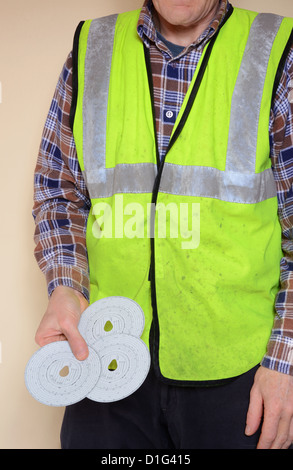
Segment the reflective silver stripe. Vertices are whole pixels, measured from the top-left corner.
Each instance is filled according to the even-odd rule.
[[[160,191],[166,193],[171,193],[177,195],[213,198],[229,202],[250,204],[259,202],[275,196],[276,190],[274,178],[271,169],[266,170],[258,174],[245,174],[233,171],[221,171],[217,169],[209,167],[189,166],[181,166],[165,163],[164,171],[161,180]]]
[[[186,196],[213,198],[229,202],[240,203],[256,203],[276,196],[275,182],[271,168],[259,174],[247,174],[230,171],[222,171],[209,167],[187,166],[173,165],[169,163],[165,163],[160,186],[160,192],[165,193]],[[106,198],[118,193],[151,193],[154,181],[156,169],[152,163],[131,165],[119,165],[114,169],[101,169],[100,176],[98,170],[90,173],[90,180],[87,173],[84,174],[88,190],[92,198]],[[108,186],[111,180],[112,186]]]
[[[128,165],[124,164],[118,165],[114,168],[107,169],[103,168],[99,169],[95,168],[89,172],[84,173],[86,184],[91,198],[103,198],[110,197],[117,193],[148,193],[152,192],[157,169],[155,165],[151,163],[130,164]]]
[[[110,15],[110,16],[93,20],[90,25],[85,63],[85,81],[83,101],[83,141],[84,173],[89,193],[91,198],[101,198],[110,197],[116,193],[141,193],[152,192],[153,185],[157,170],[157,165],[150,163],[142,163],[130,165],[122,164],[112,168],[105,168],[106,148],[106,136],[107,114],[108,96],[112,56],[116,21],[118,15]]]
[[[161,192],[186,196],[209,197],[231,202],[246,203],[255,203],[276,196],[276,189],[271,168],[259,174],[255,174],[258,125],[261,101],[272,45],[283,18],[272,14],[258,14],[253,22],[239,72],[232,99],[230,128],[225,172],[214,168],[178,165],[165,163],[160,186]],[[83,132],[84,138],[83,149],[85,176],[91,199],[109,197],[116,193],[152,193],[157,167],[151,163],[121,164],[109,169],[105,168],[106,131],[108,95],[113,45],[117,15],[112,15],[105,18],[93,20],[90,26],[85,64],[85,84],[83,102]]]
[[[283,18],[277,15],[269,14],[258,14],[251,27],[249,36],[238,75],[232,99],[229,135],[226,163],[226,170],[231,170],[246,173],[255,173],[255,167],[259,119],[263,90],[266,77],[267,69],[273,43],[281,24]]]
[[[106,134],[108,95],[110,78],[112,55],[116,21],[118,15],[112,15],[105,17],[92,20],[89,30],[87,47],[85,61],[85,76],[83,102],[83,156],[85,173],[93,179],[93,171],[99,170],[97,174],[99,178],[106,183],[107,177],[105,170]]]

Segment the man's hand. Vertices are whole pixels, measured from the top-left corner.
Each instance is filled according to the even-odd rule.
[[[260,449],[286,449],[293,443],[293,377],[262,367],[260,367],[256,374],[254,384],[251,390],[250,401],[247,417],[246,435],[251,435],[255,433],[259,427],[262,419],[263,421],[261,433],[257,448]]]
[[[35,339],[38,345],[42,346],[55,341],[68,340],[73,353],[78,360],[83,360],[87,358],[89,352],[85,341],[80,334],[77,328],[81,314],[88,307],[88,302],[82,294],[71,288],[63,286],[58,286],[53,292],[50,298],[47,309],[36,333]]]

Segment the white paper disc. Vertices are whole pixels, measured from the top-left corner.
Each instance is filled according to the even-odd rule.
[[[112,402],[120,400],[134,393],[142,384],[146,378],[150,367],[150,354],[148,349],[144,342],[139,338],[133,336],[121,334],[101,338],[93,346],[100,356],[102,366],[101,375],[96,385],[86,397],[90,399],[99,402]],[[117,364],[116,370],[109,370],[109,365]]]
[[[88,344],[92,344],[101,337],[104,337],[115,334],[128,334],[137,337],[141,337],[144,327],[144,313],[140,306],[134,301],[128,298],[118,296],[114,296],[101,299],[90,305],[82,314],[78,327],[81,334]]]
[[[89,347],[89,357],[83,361],[80,361],[75,358],[67,341],[58,341],[44,346],[35,352],[27,364],[25,372],[25,382],[28,390],[34,398],[45,405],[56,406],[65,406],[73,404],[85,398],[98,381],[101,373],[101,362],[99,356],[93,349]]]

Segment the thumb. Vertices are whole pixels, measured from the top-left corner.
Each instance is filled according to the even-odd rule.
[[[88,303],[83,295],[71,288],[63,286],[58,286],[51,295],[48,306],[36,334],[36,342],[41,346],[50,342],[67,339],[73,353],[78,360],[83,360],[88,357],[89,351],[86,342],[78,330],[78,325],[80,317],[83,312],[87,307]]]
[[[88,356],[89,354],[89,350],[86,342],[80,333],[77,327],[77,325],[75,325],[71,323],[71,324],[67,326],[66,330],[66,332],[64,328],[64,332],[71,348],[72,352],[77,359],[81,361],[85,360]]]
[[[70,314],[64,318],[62,326],[63,333],[68,341],[71,348],[72,352],[77,359],[81,361],[86,359],[88,357],[89,353],[88,347],[86,342],[80,333],[78,329],[78,325],[80,316],[83,312],[88,306],[88,303],[84,296],[79,292],[72,289],[67,289],[66,291],[63,287],[62,294],[66,294],[66,306],[70,312],[67,313],[73,313],[72,317]]]
[[[67,336],[70,345],[73,353],[78,360],[84,360],[88,357],[89,353],[88,347],[86,342],[80,333],[77,326],[69,332],[70,337]],[[80,309],[81,315],[88,306],[88,302],[85,298],[81,293],[77,292],[76,294],[79,299]]]
[[[58,306],[58,310],[62,311],[63,314],[59,321],[62,333],[68,341],[71,348],[72,352],[77,359],[81,361],[86,359],[90,353],[86,342],[78,330],[78,324],[81,315],[88,306],[88,303],[84,296],[79,292],[73,289],[61,286],[58,291],[56,290],[55,302]]]

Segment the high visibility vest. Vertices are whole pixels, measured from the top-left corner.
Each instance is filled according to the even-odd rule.
[[[275,315],[274,302],[279,286],[281,252],[281,229],[278,219],[276,189],[270,162],[269,121],[273,89],[278,68],[292,30],[292,19],[231,8],[218,32],[206,45],[174,127],[166,157],[159,162],[156,140],[152,96],[152,81],[148,51],[136,32],[139,10],[83,22],[77,30],[75,41],[78,46],[78,58],[75,66],[78,80],[73,130],[80,167],[83,172],[92,203],[87,226],[87,244],[90,278],[90,302],[110,296],[126,296],[139,303],[145,313],[145,328],[142,338],[150,348],[154,369],[164,382],[192,385],[208,381],[216,381],[240,375],[259,363],[265,354]]]

